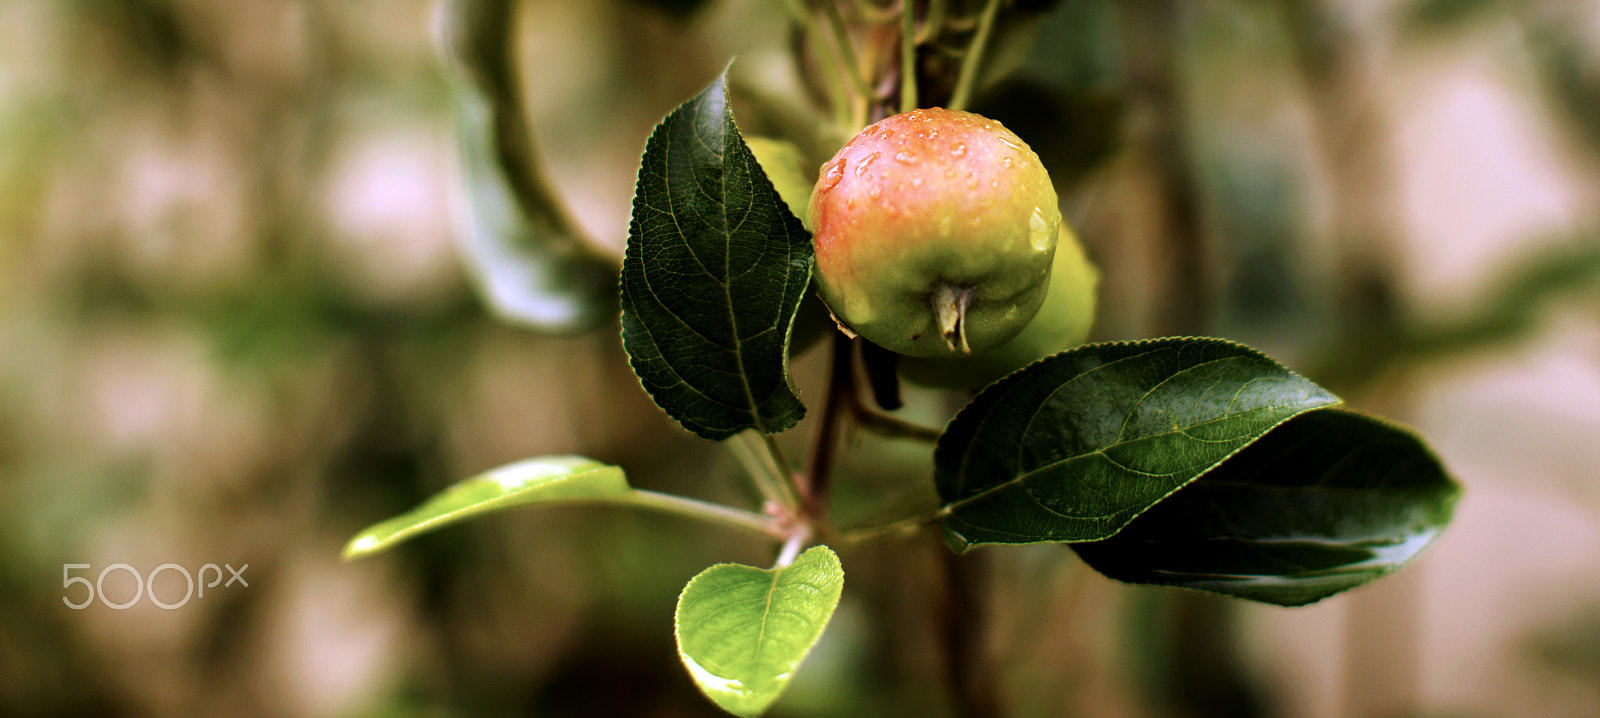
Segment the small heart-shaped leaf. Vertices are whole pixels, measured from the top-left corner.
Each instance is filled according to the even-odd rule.
[[[819,639],[839,602],[844,574],[835,552],[819,544],[800,554],[790,565],[769,570],[737,564],[719,564],[704,570],[687,584],[679,599],[675,619],[679,655],[696,684],[706,696],[723,709],[738,716],[758,716],[767,710],[785,690],[799,664]]]
[[[621,468],[578,456],[549,456],[521,461],[497,468],[455,484],[410,511],[374,525],[359,533],[344,547],[343,556],[347,561],[381,552],[415,535],[487,513],[531,504],[588,500],[626,500],[634,493],[627,483]]]
[[[1087,345],[1043,359],[989,386],[950,422],[935,451],[935,479],[944,507],[947,541],[958,550],[972,544],[1094,541],[1110,537],[1143,512],[1295,414],[1339,403],[1336,397],[1256,351],[1233,342],[1206,338],[1166,338],[1146,341]]]
[[[1146,512],[1109,540],[1072,545],[1082,559],[1106,576],[1127,582],[1187,587],[1284,606],[1303,605],[1372,581],[1393,571],[1424,549],[1448,524],[1459,489],[1430,450],[1410,432],[1361,414],[1334,409],[1309,412],[1286,422],[1215,469]]]

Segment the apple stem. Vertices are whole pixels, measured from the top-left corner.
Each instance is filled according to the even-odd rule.
[[[950,350],[970,354],[971,350],[967,340],[965,316],[973,298],[974,287],[966,287],[940,282],[931,296],[931,300],[938,329]]]

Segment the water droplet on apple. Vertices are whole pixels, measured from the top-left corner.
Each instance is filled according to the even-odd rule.
[[[916,164],[919,160],[918,156],[913,152],[906,150],[901,150],[895,154],[895,160],[905,164]]]
[[[957,141],[950,146],[950,154],[954,157],[959,159],[965,156],[967,152],[967,148],[964,142]]]
[[[966,186],[970,189],[976,189],[978,186],[980,181],[976,173],[969,173],[965,182]]]
[[[854,170],[855,174],[858,178],[864,174],[875,160],[879,158],[880,153],[876,152],[872,152],[865,157],[861,159]]]
[[[1030,218],[1030,232],[1029,236],[1032,247],[1037,251],[1043,252],[1049,250],[1051,238],[1051,229],[1042,208],[1035,207]]]
[[[846,160],[842,158],[831,163],[824,168],[823,179],[818,191],[825,192],[829,191],[839,184],[843,177]]]
[[[875,184],[869,188],[868,195],[873,199],[879,199],[882,194],[882,188],[878,185]]]
[[[1012,168],[1014,163],[1013,159],[1010,157],[1003,157],[1003,163],[1004,167],[1008,169]]]

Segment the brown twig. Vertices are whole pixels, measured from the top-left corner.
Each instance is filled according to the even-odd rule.
[[[805,514],[819,518],[824,508],[824,500],[831,478],[837,446],[840,420],[844,411],[854,399],[855,381],[853,358],[853,340],[838,332],[833,332],[831,339],[831,360],[825,395],[819,417],[819,426],[813,441],[804,471],[806,478],[803,497]]]
[[[945,582],[946,598],[939,628],[946,655],[946,682],[951,691],[956,715],[962,718],[994,718],[1002,715],[996,672],[990,664],[984,643],[987,627],[983,589],[988,574],[983,555],[953,553],[941,546],[936,549],[941,555],[940,569]]]

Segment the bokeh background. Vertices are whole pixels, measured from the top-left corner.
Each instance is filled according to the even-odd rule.
[[[463,199],[452,81],[435,48],[432,3],[419,0],[0,0],[0,716],[713,716],[677,663],[671,611],[682,583],[713,561],[769,562],[771,548],[682,520],[592,507],[515,512],[432,535],[377,558],[341,564],[338,551],[350,535],[464,476],[529,455],[576,452],[624,466],[636,486],[750,505],[731,456],[680,431],[649,402],[627,369],[614,329],[547,337],[490,317],[456,251]],[[1600,106],[1600,4],[1589,0],[1066,0],[1020,3],[1032,18],[1001,37],[1014,72],[977,102],[1028,140],[1053,167],[1067,213],[1104,273],[1098,339],[1213,333],[1257,346],[1367,409],[1416,426],[1466,487],[1452,527],[1414,564],[1389,579],[1304,609],[1279,609],[1109,582],[1056,546],[991,553],[969,577],[985,608],[978,648],[1015,716],[1600,716]],[[775,0],[528,2],[514,23],[529,120],[546,177],[583,232],[607,255],[621,255],[638,156],[651,126],[735,57],[736,96],[801,99],[786,5]],[[950,619],[937,539],[845,551],[846,599],[775,716],[950,715],[937,627]],[[88,578],[110,564],[246,565],[247,586],[218,587],[178,609],[63,606],[63,564],[89,564]],[[838,484],[841,512],[881,516],[931,499],[927,460],[919,448],[856,435]],[[819,396],[825,360],[812,351],[795,364],[802,398]],[[913,393],[915,419],[937,421],[950,399]],[[167,571],[148,588],[173,602],[182,577]],[[136,586],[119,571],[101,589],[122,601]],[[745,129],[780,129],[758,105]]]

